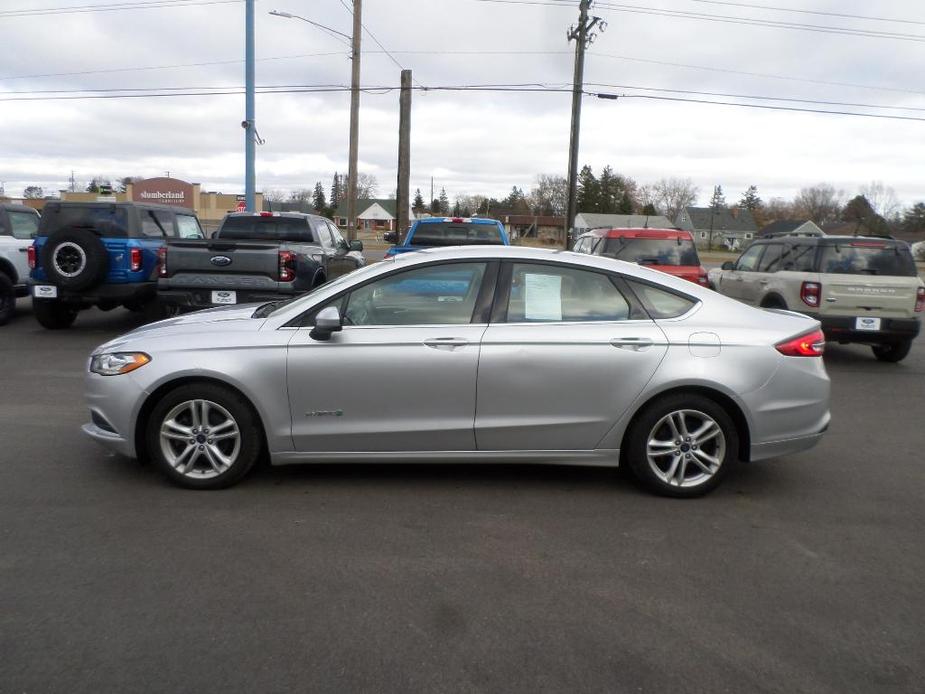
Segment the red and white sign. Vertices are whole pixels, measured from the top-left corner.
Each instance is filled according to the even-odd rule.
[[[246,202],[242,200],[237,202],[236,209],[237,212],[245,212],[246,210]]]

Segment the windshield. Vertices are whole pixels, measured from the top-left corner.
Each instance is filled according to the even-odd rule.
[[[81,228],[90,229],[105,237],[123,237],[127,236],[128,221],[126,208],[108,204],[101,205],[46,205],[40,224],[39,235],[47,236],[62,228]]]
[[[819,268],[819,273],[884,275],[891,276],[916,276],[916,268],[909,249],[905,246],[880,242],[863,242],[859,241],[823,246]]]
[[[314,242],[313,236],[307,220],[302,218],[280,217],[243,216],[239,217],[227,217],[216,234],[214,238],[229,239],[242,239],[270,241]]]
[[[647,264],[669,266],[699,266],[700,262],[696,249],[692,241],[688,239],[623,238],[608,238],[601,255],[613,258],[641,264]]]
[[[430,222],[418,224],[411,239],[411,244],[418,246],[489,245],[503,245],[503,241],[497,224],[490,224],[459,222]]]

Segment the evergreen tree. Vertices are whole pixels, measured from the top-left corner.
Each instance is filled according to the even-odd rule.
[[[459,217],[463,216],[460,203],[458,199],[454,202],[453,213],[453,217]]]
[[[619,214],[633,214],[634,208],[633,201],[629,191],[625,187],[616,211]]]
[[[434,198],[431,202],[430,207],[429,205],[429,210],[432,215],[440,215],[440,199]]]
[[[714,212],[726,206],[726,203],[721,184],[714,187],[713,195],[711,199],[710,207],[714,209]]]
[[[578,177],[577,196],[576,204],[578,212],[600,212],[601,204],[601,195],[599,182],[595,177],[590,166],[584,165],[581,170]]]
[[[423,211],[425,208],[425,203],[423,199],[422,194],[419,188],[416,189],[412,207],[416,211]]]
[[[333,177],[330,198],[330,204],[332,208],[336,209],[342,201],[343,196],[342,179],[336,171]]]
[[[641,214],[645,215],[654,216],[658,214],[657,210],[654,205],[655,204],[651,203],[647,203],[643,206]]]
[[[314,191],[312,195],[312,205],[313,209],[319,212],[323,211],[327,207],[325,195],[322,184],[319,180],[315,185]]]
[[[622,191],[622,182],[619,176],[614,174],[611,166],[607,165],[603,168],[598,180],[599,202],[598,212],[609,214],[613,214],[618,213],[618,209],[621,205]]]
[[[447,194],[446,193],[445,188],[441,188],[439,200],[439,213],[445,216],[449,214],[450,208]]]
[[[904,230],[908,232],[919,233],[925,232],[925,202],[916,203],[904,213],[902,222]]]
[[[761,207],[763,203],[758,194],[757,186],[751,185],[743,194],[738,206],[743,209],[747,209],[753,212]]]

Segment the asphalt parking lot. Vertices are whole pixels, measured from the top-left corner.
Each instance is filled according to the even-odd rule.
[[[864,346],[831,346],[825,358],[833,383],[833,426],[817,449],[790,458],[740,467],[715,494],[699,500],[679,501],[648,496],[613,470],[527,466],[319,466],[264,468],[234,489],[206,494],[172,488],[152,468],[108,454],[78,432],[86,417],[81,394],[86,357],[92,347],[140,323],[124,310],[83,312],[69,332],[45,332],[32,318],[26,299],[0,335],[0,692],[246,691],[557,692],[925,692],[925,530],[925,337],[901,365],[878,364]]]

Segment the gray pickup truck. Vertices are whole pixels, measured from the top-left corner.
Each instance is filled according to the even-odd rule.
[[[331,221],[319,216],[297,213],[258,212],[228,214],[213,237],[205,240],[170,240],[161,252],[158,286],[158,299],[168,313],[224,305],[276,301],[293,297],[364,265],[361,241],[347,243]]]

